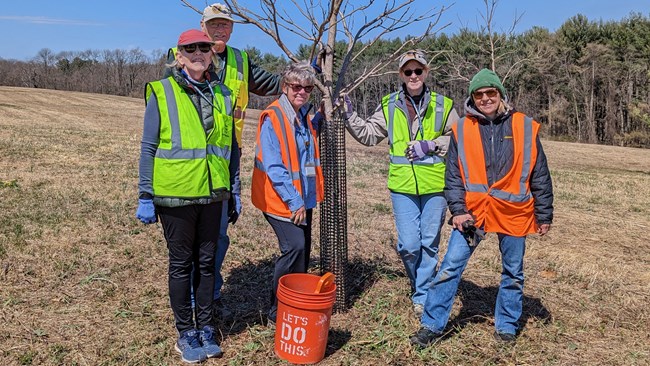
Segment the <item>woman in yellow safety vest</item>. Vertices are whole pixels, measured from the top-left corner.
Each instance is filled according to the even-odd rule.
[[[397,250],[403,262],[411,284],[413,309],[416,316],[421,316],[428,288],[436,273],[440,235],[447,208],[443,191],[446,154],[451,126],[459,119],[454,109],[452,100],[429,89],[424,83],[430,71],[422,50],[406,51],[399,59],[398,71],[402,86],[399,90],[383,97],[373,114],[366,121],[352,111],[350,99],[345,99],[346,115],[346,128],[355,139],[364,145],[372,146],[388,138],[390,160],[389,164],[388,183],[397,233]]]
[[[239,166],[239,151],[233,131],[233,100],[229,89],[216,81],[215,75],[208,71],[211,63],[212,41],[201,30],[188,30],[179,36],[176,59],[171,66],[172,75],[161,80],[148,83],[145,88],[146,105],[140,162],[139,201],[136,217],[146,225],[161,220],[169,255],[169,296],[179,337],[175,345],[183,361],[192,363],[219,356],[222,352],[215,339],[215,331],[212,325],[212,308],[215,250],[219,235],[222,207],[233,192],[239,193],[239,183],[236,179]],[[192,286],[195,297],[195,310],[192,305],[190,294]],[[193,281],[191,275],[193,267],[195,272]]]

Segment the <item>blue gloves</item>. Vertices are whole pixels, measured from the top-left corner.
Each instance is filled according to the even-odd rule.
[[[145,224],[149,224],[157,222],[157,218],[156,216],[154,204],[152,199],[139,199],[139,204],[136,213],[136,218]]]
[[[318,63],[318,59],[319,55],[318,53],[312,60],[311,65],[314,70],[316,73],[317,74],[321,74],[322,72],[322,70]]]
[[[228,203],[228,222],[234,225],[238,219],[240,213],[242,208],[241,203],[240,195],[232,192],[230,199]]]
[[[406,156],[410,161],[419,160],[427,156],[427,155],[431,155],[435,152],[437,147],[435,141],[425,140],[419,140],[415,141],[409,141],[407,149],[405,151]]]

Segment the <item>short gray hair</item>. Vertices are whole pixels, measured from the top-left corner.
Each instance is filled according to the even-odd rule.
[[[307,84],[312,85],[314,84],[316,77],[315,72],[313,68],[308,62],[303,60],[294,63],[290,63],[285,69],[282,73],[282,84],[295,83],[299,83],[303,85]]]

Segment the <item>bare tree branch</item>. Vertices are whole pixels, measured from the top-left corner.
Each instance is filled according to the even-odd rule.
[[[294,45],[288,46],[286,35],[291,34],[305,40],[309,48],[309,58],[316,56],[320,58],[322,71],[322,80],[317,81],[316,85],[323,95],[326,108],[326,117],[330,118],[336,106],[335,102],[341,92],[350,92],[357,88],[367,79],[388,74],[385,70],[404,50],[414,48],[432,33],[446,7],[439,8],[421,6],[428,0],[389,0],[384,4],[366,0],[361,3],[351,0],[332,0],[325,2],[321,0],[294,0],[284,3],[274,0],[260,0],[259,11],[253,11],[242,5],[239,0],[224,0],[236,21],[245,24],[252,24],[270,37],[290,60],[298,62]],[[392,33],[403,30],[418,23],[427,23],[424,31],[417,35],[408,37],[397,49],[385,55],[371,66],[365,68],[361,74],[347,83],[345,77],[349,67],[373,46]],[[334,81],[334,53],[337,37],[342,35],[347,39],[347,46],[342,58],[341,67]],[[180,0],[184,5],[198,11],[185,0]],[[362,22],[361,26],[355,30],[354,22]],[[293,8],[281,7],[281,4],[287,4]],[[380,10],[372,14],[378,5]],[[437,30],[445,28],[447,24]]]

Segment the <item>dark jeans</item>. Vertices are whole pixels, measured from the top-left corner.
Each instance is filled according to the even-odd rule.
[[[276,321],[277,305],[277,300],[276,293],[279,285],[278,280],[284,275],[290,273],[306,273],[308,268],[310,256],[311,244],[311,236],[312,209],[306,210],[306,225],[296,225],[292,223],[276,219],[264,213],[266,219],[272,227],[278,239],[281,254],[276,260],[272,284],[271,305],[268,316],[270,320]]]
[[[179,333],[212,324],[212,297],[214,286],[214,265],[216,244],[218,240],[221,217],[222,202],[205,205],[193,205],[173,208],[156,206],[156,210],[160,218],[163,227],[169,253],[169,267],[168,274],[170,303],[174,314],[177,329]],[[192,286],[195,294],[196,312],[194,317],[191,301],[190,290]],[[198,270],[198,275],[191,276],[193,266]]]

